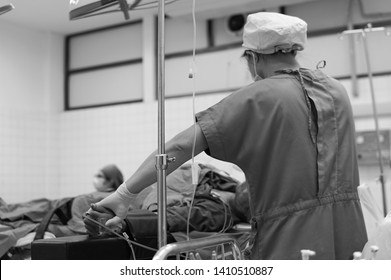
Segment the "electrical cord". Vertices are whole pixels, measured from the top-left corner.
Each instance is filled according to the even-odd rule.
[[[127,236],[126,232],[123,232],[122,235],[118,233],[101,223],[93,219],[87,215],[83,215],[83,218],[88,220],[101,227],[107,231],[111,233],[120,238],[125,240],[129,246],[131,250],[133,258],[133,260],[137,260],[133,246],[134,245],[138,246],[151,251],[157,252],[158,250],[154,248],[144,245],[134,241],[130,240],[128,234]]]

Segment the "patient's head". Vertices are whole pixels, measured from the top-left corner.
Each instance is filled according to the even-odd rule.
[[[115,191],[120,185],[123,181],[123,176],[121,172],[116,165],[112,164],[108,165],[107,165],[102,168],[96,173],[94,177],[93,184],[96,190],[99,191],[104,192],[108,192]]]

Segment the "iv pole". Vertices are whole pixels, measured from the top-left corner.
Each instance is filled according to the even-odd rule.
[[[159,0],[158,11],[158,63],[157,76],[158,114],[158,153],[156,157],[157,181],[158,195],[157,199],[158,203],[158,248],[164,247],[167,243],[167,229],[166,206],[167,202],[166,197],[166,171],[169,162],[174,159],[168,159],[168,157],[165,153],[165,108],[164,104],[165,90],[165,0]]]
[[[375,96],[373,82],[373,78],[370,61],[368,46],[367,33],[372,32],[377,32],[381,31],[386,33],[386,35],[389,35],[387,30],[383,27],[373,28],[371,24],[368,24],[366,28],[363,29],[349,30],[342,32],[343,35],[353,35],[360,34],[363,40],[363,47],[365,55],[365,58],[370,86],[371,97],[372,101],[373,114],[374,118],[376,134],[376,139],[378,158],[380,174],[379,177],[379,181],[381,185],[383,208],[384,217],[387,215],[387,204],[386,199],[385,184],[384,171],[381,150],[380,138],[380,134],[378,116]]]
[[[99,6],[83,6],[70,12],[70,19],[72,20],[97,15],[104,14],[105,12],[96,13],[99,11],[108,7],[110,7],[118,3],[121,9],[115,9],[109,12],[123,11],[125,19],[129,19],[129,10],[133,9],[137,10],[139,5],[141,9],[151,8],[158,1],[158,33],[157,46],[158,44],[157,82],[158,114],[158,153],[155,159],[155,165],[157,170],[158,222],[158,248],[165,246],[167,242],[167,229],[166,206],[167,202],[166,185],[166,171],[169,163],[175,160],[175,158],[168,158],[167,154],[165,154],[165,110],[164,106],[165,90],[165,6],[166,2],[169,4],[178,0],[158,0],[142,5],[140,0],[135,0],[131,6],[128,5],[126,0],[112,0]],[[70,0],[70,5],[77,5],[77,1]]]

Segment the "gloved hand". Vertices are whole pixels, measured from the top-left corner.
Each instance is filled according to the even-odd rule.
[[[83,220],[88,234],[92,236],[98,236],[109,234],[110,236],[111,232],[107,230],[103,227],[97,224],[93,220],[94,220],[104,225],[107,221],[115,216],[112,211],[104,208],[98,208],[95,204],[91,204],[91,208],[83,215]],[[121,222],[120,224],[113,226],[108,227],[114,232],[119,233],[125,228]]]
[[[101,219],[105,219],[107,220],[105,224],[108,227],[115,227],[119,225],[126,217],[129,208],[134,208],[136,204],[136,200],[137,194],[132,193],[127,190],[125,182],[118,187],[117,191],[113,193],[96,204],[92,204],[90,209],[85,214],[96,220]],[[84,222],[86,226],[87,231],[92,234],[96,234],[98,226],[92,222],[85,219]]]

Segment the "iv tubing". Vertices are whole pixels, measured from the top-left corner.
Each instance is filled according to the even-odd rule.
[[[196,40],[197,30],[195,14],[195,1],[197,0],[193,0],[192,14],[193,22],[193,48],[192,69],[193,89],[192,101],[193,119],[194,131],[194,135],[192,151],[192,164],[194,164],[195,151],[196,141],[196,131],[195,102],[196,82],[195,76],[196,74],[195,51],[196,53]]]
[[[189,77],[193,79],[193,88],[192,103],[193,121],[194,133],[192,150],[191,165],[192,179],[192,183],[194,188],[192,198],[190,202],[189,210],[187,219],[186,230],[186,236],[188,241],[190,239],[189,235],[190,229],[190,221],[191,213],[195,197],[196,189],[198,182],[198,169],[194,160],[195,155],[196,137],[196,126],[195,107],[195,103],[196,81],[196,65],[195,61],[196,41],[196,32],[197,30],[195,14],[195,4],[196,0],[193,0],[192,10],[193,26],[193,47],[192,66],[190,70]]]

